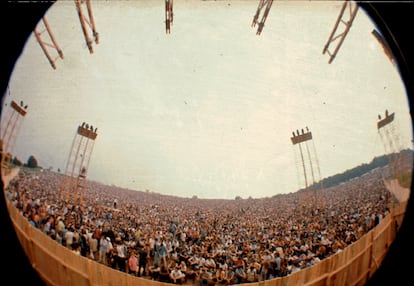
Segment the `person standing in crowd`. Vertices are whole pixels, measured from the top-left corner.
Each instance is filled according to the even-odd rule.
[[[127,251],[127,247],[122,239],[118,239],[117,242],[116,249],[117,257],[116,255],[117,265],[118,269],[125,272],[126,270]]]
[[[57,234],[59,238],[59,243],[63,245],[64,231],[65,233],[66,228],[65,224],[62,218],[62,217],[59,216],[57,220],[56,231]]]
[[[164,241],[161,241],[160,245],[159,243],[159,248],[158,252],[161,260],[161,263],[166,266],[167,266],[167,249]]]
[[[89,247],[88,243],[86,230],[83,227],[81,230],[80,239],[79,237],[79,242],[81,249],[81,255],[84,257],[86,257],[88,253],[89,249]]]
[[[52,215],[50,215],[47,220],[47,221],[44,226],[43,231],[46,235],[50,235],[55,232],[54,223],[54,219]]]
[[[105,237],[105,238],[107,241],[107,248],[106,252],[107,262],[109,265],[109,256],[110,256],[114,249],[111,238],[108,236]]]
[[[129,273],[131,273],[135,275],[136,276],[138,276],[138,259],[136,255],[135,251],[131,251],[130,255],[128,259],[128,267]]]
[[[90,255],[90,259],[91,258],[97,261],[99,261],[99,256],[98,241],[94,233],[90,236],[89,241]]]
[[[156,264],[160,265],[161,264],[160,249],[161,246],[158,240],[155,244],[154,242],[153,255],[154,253],[153,258],[153,263]]]
[[[276,251],[275,257],[275,261],[274,265],[275,275],[276,277],[280,277],[281,275],[281,260],[280,253]]]
[[[252,263],[246,272],[246,279],[248,283],[251,283],[258,282],[258,278],[257,271],[253,264]]]
[[[64,234],[65,241],[66,245],[66,247],[72,249],[72,245],[74,237],[74,229],[71,227],[73,226],[69,226],[67,230]]]
[[[108,241],[102,234],[99,245],[99,262],[104,264],[107,265],[107,253]]]
[[[141,276],[141,272],[143,276],[146,276],[147,260],[148,254],[145,250],[144,248],[139,248],[138,252],[139,254],[139,263],[138,276]]]

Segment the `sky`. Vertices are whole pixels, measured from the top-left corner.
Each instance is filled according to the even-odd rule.
[[[259,1],[222,1],[174,0],[174,22],[169,35],[165,31],[164,1],[122,1],[92,1],[92,8],[100,43],[94,45],[94,54],[89,54],[73,1],[57,1],[45,15],[65,58],[56,60],[56,70],[52,69],[33,35],[29,38],[12,74],[7,94],[3,98],[3,111],[12,100],[23,101],[30,106],[16,137],[13,153],[24,162],[32,154],[42,167],[64,172],[77,126],[86,122],[98,128],[87,179],[136,190],[146,190],[183,197],[216,198],[232,199],[237,196],[258,198],[293,192],[305,185],[297,146],[290,141],[293,130],[308,127],[314,137],[308,146],[321,179],[371,161],[376,156],[385,154],[376,126],[377,116],[387,109],[396,114],[397,134],[403,148],[412,148],[412,129],[407,98],[399,73],[371,33],[375,25],[360,8],[347,37],[333,62],[322,51],[340,11],[342,1],[274,1],[261,36],[250,26]]]

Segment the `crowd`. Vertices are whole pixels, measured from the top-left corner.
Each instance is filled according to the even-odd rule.
[[[388,205],[392,196],[384,186],[380,168],[363,176],[334,187],[309,194],[305,192],[282,194],[268,198],[224,200],[215,199],[182,198],[149,192],[135,191],[89,181],[83,192],[83,205],[75,205],[60,195],[63,174],[49,171],[38,172],[16,176],[5,191],[6,196],[34,226],[59,243],[77,253],[113,268],[150,279],[179,284],[191,281],[201,285],[224,284],[228,285],[261,281],[283,276],[310,266],[350,245],[381,221],[389,212]]]

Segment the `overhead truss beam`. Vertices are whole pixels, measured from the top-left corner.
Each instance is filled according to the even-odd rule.
[[[35,37],[37,41],[41,47],[44,53],[47,58],[53,69],[56,69],[56,60],[60,58],[63,59],[64,57],[63,52],[59,46],[51,30],[47,20],[45,16],[44,16],[36,27],[35,26],[34,33]],[[50,48],[54,49],[57,53],[57,57],[53,57],[49,51],[49,47]],[[50,41],[46,41],[42,39],[44,32],[47,32],[47,35]],[[43,23],[44,29],[40,30],[40,23]]]
[[[173,9],[173,0],[165,0],[165,15],[166,33],[168,34],[170,33],[172,24],[173,24],[173,14],[174,16]]]
[[[74,0],[75,2],[81,25],[82,30],[85,38],[86,43],[91,54],[94,52],[93,47],[94,40],[96,44],[99,44],[99,35],[97,31],[96,32],[96,28],[92,11],[92,7],[90,1],[91,0]],[[84,9],[85,4],[86,4],[87,14],[85,14]]]
[[[343,4],[333,29],[323,50],[323,54],[327,53],[329,56],[329,65],[334,60],[349,31],[356,16],[359,7],[357,3],[353,3],[353,1],[346,0]],[[341,23],[345,26],[343,30],[338,29]],[[349,16],[347,21],[345,15],[348,13],[345,11],[349,11]],[[332,53],[330,48],[333,48]]]
[[[265,22],[267,18],[271,7],[273,2],[273,0],[260,0],[255,14],[252,23],[252,27],[255,27],[257,23],[258,26],[256,34],[259,35],[260,35],[264,27]],[[264,12],[259,22],[259,19],[260,15],[263,9],[264,9]]]

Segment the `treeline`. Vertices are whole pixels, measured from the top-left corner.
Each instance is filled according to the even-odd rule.
[[[374,158],[371,162],[367,164],[365,163],[343,172],[323,179],[322,181],[323,185],[323,188],[327,188],[332,187],[338,185],[342,183],[361,176],[377,168],[385,167],[389,162],[391,156],[398,156],[402,162],[411,162],[411,167],[412,165],[414,152],[410,149],[404,149],[398,154],[384,155]],[[314,184],[309,187],[309,190],[313,190],[322,188],[319,181],[318,183]],[[305,189],[302,189],[298,191],[305,191]]]
[[[15,156],[11,162],[12,165],[17,166],[21,166],[31,168],[36,168],[40,167],[36,158],[32,155],[28,158],[27,163],[24,163]]]

